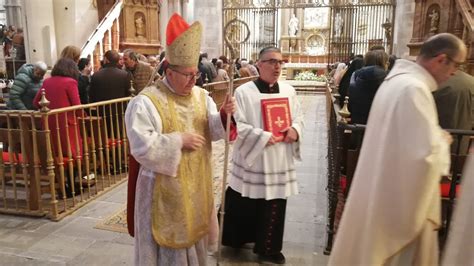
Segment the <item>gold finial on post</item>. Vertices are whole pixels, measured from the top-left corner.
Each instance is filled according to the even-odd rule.
[[[130,80],[130,87],[129,91],[131,96],[133,97],[136,96],[136,91],[133,86],[133,80]]]
[[[50,101],[48,101],[45,95],[45,90],[43,87],[41,90],[41,98],[39,102],[40,107],[41,105],[40,111],[43,112],[48,112],[51,110],[48,107],[50,103]]]
[[[349,97],[347,96],[345,96],[344,104],[342,109],[338,111],[339,115],[341,115],[341,122],[345,124],[347,124],[348,121],[347,120],[350,116],[351,114],[349,110],[348,109]]]

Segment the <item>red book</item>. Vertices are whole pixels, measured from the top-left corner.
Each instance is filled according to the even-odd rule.
[[[283,141],[285,134],[279,131],[291,126],[291,116],[288,98],[272,98],[270,99],[262,99],[261,102],[262,114],[264,130],[267,131],[272,132],[273,135],[280,139],[277,141]]]

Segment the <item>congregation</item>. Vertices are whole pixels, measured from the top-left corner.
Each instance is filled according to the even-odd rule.
[[[52,110],[111,101],[110,106],[66,110],[65,114],[47,116],[38,126],[52,129],[50,135],[54,163],[61,166],[63,154],[78,162],[75,166],[70,162],[70,178],[65,179],[57,197],[65,202],[75,196],[75,178],[85,176],[89,190],[91,175],[81,173],[88,148],[94,147],[94,133],[104,137],[104,146],[125,147],[123,151],[97,151],[98,156],[107,156],[105,167],[109,177],[114,174],[116,161],[128,171],[127,220],[128,232],[134,239],[134,265],[208,265],[208,252],[215,253],[221,245],[238,252],[250,246],[261,264],[286,264],[283,239],[288,199],[301,192],[295,167],[305,157],[302,152],[305,124],[300,99],[294,86],[281,79],[287,61],[281,48],[273,45],[260,48],[255,59],[219,57],[213,58],[200,49],[204,27],[198,21],[191,24],[175,12],[166,24],[166,46],[160,54],[147,54],[131,49],[104,51],[99,66],[94,66],[91,57],[81,57],[81,49],[73,45],[65,46],[51,70],[44,61],[26,62],[17,71],[5,105],[8,110]],[[467,59],[468,48],[461,39],[450,33],[438,33],[421,42],[419,55],[413,60],[401,59],[389,54],[384,46],[373,45],[362,55],[353,54],[329,67],[325,72],[327,96],[340,109],[347,108],[351,115],[349,123],[363,128],[362,132],[352,132],[347,149],[355,149],[356,138],[360,140],[357,163],[337,228],[328,265],[440,265],[440,250],[446,243],[438,240],[439,229],[443,227],[439,181],[450,174],[451,154],[471,157],[465,160],[472,165],[473,139],[467,134],[454,139],[446,130],[474,130],[474,78],[462,71]],[[212,185],[212,143],[223,139],[232,145],[228,183],[224,184],[222,205],[216,208]],[[5,47],[16,47],[18,57],[24,59],[22,30],[10,27],[3,32]],[[454,246],[467,239],[459,233],[450,238],[443,264],[448,265],[455,260],[473,263],[472,255],[466,253],[462,259],[451,254]],[[472,196],[464,194],[454,223],[473,222],[464,213],[472,212]],[[217,104],[207,87],[224,90],[238,78],[246,80]],[[85,124],[95,120],[105,123],[104,129],[87,131]],[[272,107],[283,108],[277,119],[271,111]],[[93,175],[98,175],[99,167],[94,164]],[[113,101],[129,97],[125,104]]]

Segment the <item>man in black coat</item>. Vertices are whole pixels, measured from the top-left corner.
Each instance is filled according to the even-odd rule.
[[[91,103],[96,102],[120,98],[129,96],[130,80],[129,74],[125,71],[118,68],[117,64],[120,58],[118,52],[110,50],[105,53],[104,58],[104,64],[102,68],[92,76],[91,80],[90,87],[89,95]]]
[[[129,96],[130,82],[131,78],[128,72],[117,67],[120,56],[117,51],[109,50],[104,55],[104,64],[102,68],[92,76],[90,84],[89,98],[91,103],[115,99]],[[115,136],[119,135],[123,137],[122,113],[123,113],[121,104],[109,104],[105,106],[105,114],[102,107],[98,108],[98,112],[91,115],[96,115],[106,119],[107,123],[108,136],[110,137],[113,130]]]

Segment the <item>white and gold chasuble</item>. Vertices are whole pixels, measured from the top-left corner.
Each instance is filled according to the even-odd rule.
[[[183,150],[176,177],[169,176],[164,174],[157,174],[153,193],[152,208],[152,235],[159,245],[174,248],[183,248],[191,246],[209,232],[209,220],[213,206],[211,158],[211,141],[207,143],[197,151],[187,151]],[[207,96],[203,90],[193,90],[189,96],[180,96],[171,92],[161,81],[157,85],[162,93],[154,94],[144,91],[142,94],[150,98],[160,115],[163,125],[163,134],[175,132],[192,132],[210,139],[210,134],[206,101]]]

